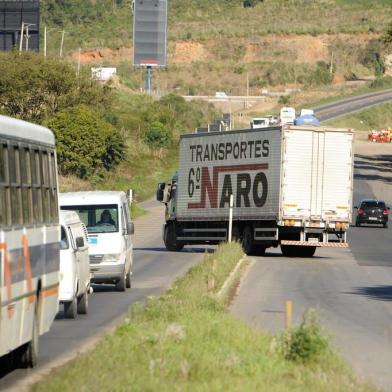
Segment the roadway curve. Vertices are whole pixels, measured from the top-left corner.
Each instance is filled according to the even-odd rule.
[[[136,221],[133,288],[124,293],[116,293],[108,286],[95,286],[95,291],[90,300],[90,308],[88,316],[79,316],[77,320],[65,320],[60,317],[55,321],[50,332],[41,338],[40,345],[39,366],[31,371],[19,370],[4,371],[4,361],[0,365],[0,390],[9,389],[19,390],[23,387],[35,381],[52,368],[60,365],[73,357],[88,344],[91,344],[109,331],[122,319],[126,317],[129,306],[136,302],[144,301],[148,296],[162,294],[177,277],[183,274],[188,268],[201,260],[202,249],[187,248],[183,253],[172,253],[164,250],[161,238],[161,225],[163,221],[163,207],[156,203],[150,202],[143,205],[150,213]],[[346,113],[392,99],[392,90],[391,90],[343,100],[317,108],[316,112],[323,120],[331,118],[331,110],[339,115],[343,114],[339,108],[345,106]],[[281,260],[277,256],[260,259],[249,276],[257,274],[258,266],[264,263],[276,270],[278,275],[287,270],[280,263],[288,263],[295,266],[294,270],[299,277],[301,261]],[[325,273],[325,286],[333,285],[341,273],[341,264],[337,261],[335,266],[318,263],[317,261],[305,270],[304,283],[308,282],[307,278],[316,274],[318,268],[326,268],[336,271],[330,282]],[[354,229],[353,236],[359,244],[357,250],[364,260],[368,260],[369,241],[362,242],[363,238],[356,235]],[[372,285],[391,283],[390,274],[381,272]],[[245,288],[254,290],[246,300],[250,304],[257,296],[257,288],[247,281]],[[377,309],[372,312],[376,320],[378,317],[391,321],[385,309]],[[309,290],[311,298],[320,295],[319,288],[316,284]],[[366,280],[358,284],[354,287],[371,287]],[[287,298],[289,292],[284,285],[281,296]],[[235,310],[243,297],[244,289],[236,301]],[[385,235],[382,239],[381,247],[387,246]],[[280,309],[282,303],[277,300],[275,308]],[[235,312],[246,319],[248,318],[239,311]],[[352,310],[348,307],[343,307],[349,314]],[[256,304],[258,310],[262,309],[262,304]],[[334,260],[332,255],[327,254],[327,258]],[[262,282],[256,278],[257,286]],[[299,300],[295,307],[299,309]],[[358,265],[353,260],[351,264]],[[342,274],[341,281],[345,281]],[[391,305],[385,302],[385,306]],[[358,298],[362,295],[357,293]]]

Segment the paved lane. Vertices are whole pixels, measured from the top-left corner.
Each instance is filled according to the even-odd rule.
[[[159,203],[149,202],[144,204],[152,212],[147,216],[143,217],[136,221],[134,244],[134,268],[133,287],[125,293],[114,292],[112,286],[94,285],[95,293],[91,296],[89,314],[85,316],[79,315],[76,320],[65,320],[61,316],[54,323],[50,332],[41,338],[40,343],[39,365],[34,371],[16,370],[4,375],[0,380],[0,389],[11,388],[19,390],[19,382],[23,381],[30,377],[38,376],[41,371],[55,365],[79,350],[83,344],[104,334],[126,316],[128,308],[133,303],[143,301],[149,296],[163,293],[177,277],[185,273],[189,268],[200,260],[203,249],[187,248],[185,252],[175,253],[168,252],[162,247],[161,232],[161,226],[163,222],[163,206]]]
[[[284,327],[284,305],[286,300],[292,300],[294,304],[294,320],[298,325],[305,310],[310,307],[318,311],[323,324],[332,335],[334,344],[342,353],[359,376],[388,391],[392,391],[392,251],[392,237],[391,229],[368,227],[354,228],[349,232],[350,250],[330,249],[318,249],[315,259],[284,259],[277,250],[270,252],[264,258],[255,258],[255,263],[243,283],[239,294],[231,308],[232,313],[251,324],[269,331],[282,331]],[[379,189],[377,196],[391,202],[392,198],[391,188],[388,184],[388,177],[381,179],[374,176],[378,169],[373,162],[372,167],[364,169],[369,159],[365,157],[356,159],[355,202],[366,197],[372,197],[375,191]]]

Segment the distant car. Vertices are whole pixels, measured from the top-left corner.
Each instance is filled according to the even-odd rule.
[[[215,98],[228,98],[227,94],[224,92],[216,92],[215,94]]]
[[[361,200],[359,207],[355,207],[357,210],[357,214],[355,226],[359,227],[363,224],[378,224],[383,225],[384,229],[388,227],[388,219],[390,207],[387,207],[384,201],[372,199]]]

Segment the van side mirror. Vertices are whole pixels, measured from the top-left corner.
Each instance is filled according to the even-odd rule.
[[[77,237],[75,241],[77,249],[83,248],[85,245],[84,238],[82,237]]]
[[[135,231],[134,227],[134,223],[129,221],[128,223],[127,221],[127,234],[129,235],[133,235]]]
[[[164,198],[164,192],[166,185],[166,183],[159,183],[158,185],[156,197],[157,201],[162,202],[163,202]]]

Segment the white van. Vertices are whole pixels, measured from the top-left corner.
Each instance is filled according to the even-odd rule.
[[[107,192],[94,191],[90,192],[84,192],[66,193],[60,194],[60,208],[63,210],[69,210],[76,211],[86,226],[88,231],[88,237],[90,248],[90,270],[93,275],[92,282],[97,283],[104,283],[115,284],[118,291],[124,291],[131,286],[131,281],[133,257],[133,248],[131,236],[134,234],[134,226],[131,220],[129,206],[127,197],[124,192]]]
[[[60,211],[61,236],[60,249],[60,273],[59,302],[64,305],[64,314],[65,318],[76,318],[77,313],[84,314],[88,314],[88,299],[90,292],[90,275],[87,231],[76,212],[70,211]]]
[[[280,119],[281,125],[291,124],[295,124],[294,123],[296,116],[296,112],[294,108],[290,107],[282,107],[280,113]]]
[[[268,118],[266,117],[262,117],[258,118],[252,118],[251,123],[250,121],[250,126],[252,129],[261,128],[265,128],[270,126],[270,122]]]

